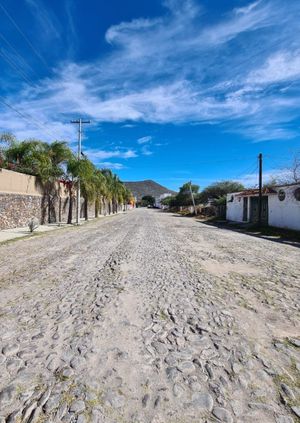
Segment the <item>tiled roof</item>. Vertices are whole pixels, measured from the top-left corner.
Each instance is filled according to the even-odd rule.
[[[239,196],[256,195],[260,194],[259,193],[259,189],[247,189],[243,191],[242,191],[237,194]],[[264,195],[269,194],[277,194],[277,191],[272,188],[268,187],[264,187],[262,190],[262,194]]]

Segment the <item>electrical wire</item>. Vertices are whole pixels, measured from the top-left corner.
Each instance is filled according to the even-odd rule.
[[[5,62],[29,85],[36,89],[37,86],[32,79],[27,76],[23,69],[20,68],[7,54],[0,50],[0,55]],[[42,129],[46,133],[52,137],[56,138],[60,138],[51,131],[51,132],[40,124],[36,119],[29,114],[27,114],[28,118],[19,110],[7,102],[4,97],[0,96],[2,98],[1,103],[12,110],[25,120],[30,123],[35,122],[35,125]],[[48,69],[50,69],[48,65],[44,59],[35,48],[27,37],[0,1],[0,7],[12,23],[17,30],[25,40],[35,54],[44,64]],[[12,44],[7,39],[3,34],[0,34],[0,38],[2,38],[6,43],[23,62],[32,69],[32,68],[23,58],[18,52]],[[58,104],[59,106],[58,102],[54,101]]]
[[[49,68],[49,67],[46,61],[33,45],[29,39],[22,30],[11,15],[9,13],[0,0],[0,7],[5,14],[16,29],[26,42],[27,44],[30,48],[44,65],[48,70]]]
[[[31,66],[17,50],[9,40],[0,32],[0,37],[14,53],[16,55],[20,62],[23,62],[23,66],[24,65],[27,67],[34,73],[38,76],[34,70]]]
[[[14,70],[17,72],[26,83],[36,88],[35,84],[32,80],[28,78],[26,74],[21,70],[19,68],[12,60],[9,56],[2,51],[0,49],[0,55],[5,62]]]
[[[29,114],[27,112],[26,116],[23,112],[21,112],[13,106],[10,104],[0,95],[0,102],[10,109],[12,110],[25,120],[31,124],[32,122],[50,136],[56,138],[56,135],[48,130],[48,129]]]

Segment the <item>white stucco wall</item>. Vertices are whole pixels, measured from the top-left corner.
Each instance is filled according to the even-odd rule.
[[[162,208],[161,201],[166,198],[170,196],[172,196],[172,194],[170,193],[165,193],[161,195],[160,196],[155,198],[155,206],[159,208]]]
[[[227,195],[226,217],[227,220],[231,221],[242,222],[243,220],[243,199],[239,196],[236,195],[239,193],[232,193]],[[230,201],[232,196],[233,196],[233,201]]]
[[[300,230],[300,201],[297,201],[294,195],[295,190],[300,187],[300,184],[287,187],[281,187],[275,190],[279,190],[279,189],[283,190],[286,194],[285,200],[281,201],[278,199],[278,195],[269,195],[269,225],[276,227],[292,229],[296,230]]]

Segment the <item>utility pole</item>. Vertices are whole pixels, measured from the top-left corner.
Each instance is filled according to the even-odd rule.
[[[263,163],[263,157],[261,152],[258,157],[259,163],[259,190],[258,209],[258,225],[261,226],[262,224],[262,181]]]
[[[192,182],[190,181],[189,185],[191,196],[194,209],[194,213],[196,216],[196,208],[195,204],[194,195],[192,191]]]
[[[81,158],[81,151],[82,131],[82,125],[85,124],[89,124],[91,120],[84,120],[80,118],[76,120],[71,120],[70,123],[74,124],[78,124],[78,152],[77,154],[78,162]],[[76,210],[77,208],[76,219],[76,224],[79,225],[80,223],[80,193],[81,195],[80,188],[80,180],[78,176],[77,187],[77,196],[76,201],[77,199],[77,205]]]

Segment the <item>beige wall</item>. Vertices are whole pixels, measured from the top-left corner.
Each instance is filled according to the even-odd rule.
[[[0,169],[0,192],[27,195],[35,195],[42,196],[42,190],[38,186],[36,182],[36,177],[34,176],[24,174],[4,169]]]
[[[37,178],[34,176],[24,174],[0,168],[0,193],[6,193],[24,195],[29,195],[42,196],[43,192],[41,188],[37,182]],[[68,194],[62,183],[60,185],[60,195],[67,198]]]

